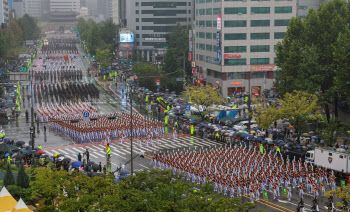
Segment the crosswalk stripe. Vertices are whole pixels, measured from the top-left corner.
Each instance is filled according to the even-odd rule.
[[[96,151],[97,152],[93,152],[93,154],[96,154],[100,156],[101,157],[106,157],[106,156],[101,154]]]
[[[55,155],[49,151],[45,151],[45,153],[51,156]]]
[[[127,158],[124,157],[120,155],[124,155],[123,154],[115,149],[114,149],[112,153],[112,155],[116,155],[125,159]],[[118,154],[114,153],[116,152],[120,154]]]
[[[89,146],[89,148],[95,151],[100,151],[101,149],[94,145],[90,145],[92,146]]]
[[[181,148],[184,146],[178,145],[178,144],[173,142],[172,140],[168,139],[167,138],[169,144],[171,141],[171,145],[174,146],[176,147],[174,148]]]
[[[58,150],[64,154],[65,155],[67,155],[70,154],[63,149]]]
[[[65,157],[67,157],[73,160],[73,161],[78,159],[76,158],[75,158],[69,155],[65,155]]]
[[[80,152],[80,150],[74,147],[70,149],[73,151],[73,150],[78,153]]]
[[[75,152],[70,149],[66,148],[66,151],[70,152],[72,154],[77,154]]]

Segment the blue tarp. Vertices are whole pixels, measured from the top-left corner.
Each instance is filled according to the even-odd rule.
[[[221,118],[226,117],[227,112],[225,111],[221,111],[219,115],[216,117]]]
[[[233,118],[234,118],[238,115],[238,111],[230,111],[227,116]]]

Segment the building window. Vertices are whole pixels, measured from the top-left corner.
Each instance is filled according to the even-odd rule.
[[[199,43],[199,49],[201,50],[205,50],[205,44]]]
[[[224,36],[224,40],[246,40],[246,33],[225,33]]]
[[[277,50],[277,46],[275,44],[274,46],[274,52],[278,51]]]
[[[251,7],[251,14],[270,14],[270,7]]]
[[[199,3],[205,3],[205,0],[199,0]]]
[[[250,46],[250,52],[269,52],[270,50],[270,46],[268,45],[257,45],[255,46]]]
[[[199,21],[199,27],[205,27],[205,21]]]
[[[139,14],[139,10],[136,10],[135,13],[138,14]]]
[[[139,2],[135,2],[135,6],[139,6]]]
[[[292,7],[275,7],[275,13],[292,13]]]
[[[276,23],[273,25],[278,26],[288,26],[289,24],[290,19],[281,19],[273,21]]]
[[[267,78],[267,72],[265,71],[259,71],[255,72],[251,72],[251,78],[253,79],[256,78],[254,79],[259,78]]]
[[[224,59],[224,65],[229,66],[235,66],[242,65],[246,65],[246,59]]]
[[[204,32],[199,32],[199,33],[198,37],[204,39],[205,39],[206,33]]]
[[[222,73],[217,71],[215,71],[215,78],[222,79]]]
[[[212,21],[211,20],[207,20],[206,23],[206,27],[212,27]]]
[[[251,20],[251,27],[265,27],[270,26],[270,20]]]
[[[211,0],[206,0],[206,3],[211,3],[213,1]]]
[[[224,49],[224,53],[245,53],[246,51],[246,46],[225,46]]]
[[[208,8],[207,10],[206,8],[206,15],[212,15],[213,12],[211,11],[213,11],[212,8]]]
[[[196,49],[198,49],[198,45],[199,46],[197,42],[196,44]]]
[[[217,37],[216,33],[213,33],[213,40],[216,40],[216,35]]]
[[[224,21],[224,27],[246,27],[247,25],[246,21],[244,20],[240,21]]]
[[[141,13],[144,14],[150,14],[154,16],[176,16],[180,14],[187,14],[187,10],[142,10]],[[204,14],[204,10],[203,8],[203,12]]]
[[[268,39],[270,39],[270,33],[251,33],[251,40]]]
[[[274,39],[284,39],[286,33],[284,32],[275,32],[274,35]]]
[[[136,22],[139,22],[139,18],[136,18]]]
[[[205,9],[199,9],[199,15],[205,15]]]
[[[245,7],[227,7],[229,8],[224,8],[224,14],[247,14],[247,8]]]
[[[139,34],[136,34],[136,38],[139,38]]]
[[[213,8],[213,15],[220,15],[221,13],[221,8]]]
[[[251,58],[250,61],[250,65],[258,65],[269,64],[269,58]]]
[[[196,9],[196,15],[198,15],[198,9]]]
[[[217,21],[213,21],[213,27],[217,27]]]
[[[243,0],[223,0],[226,1],[245,1]]]
[[[136,26],[136,30],[139,30],[139,26]]]
[[[208,33],[207,31],[206,35],[206,39],[212,39],[212,33]]]
[[[269,0],[250,0],[253,1],[271,1]],[[291,0],[287,0],[289,1]]]
[[[246,73],[244,72],[231,72],[227,74],[227,78],[228,80],[237,79],[245,79]]]
[[[206,48],[207,51],[212,51],[212,45],[208,45],[207,43]]]

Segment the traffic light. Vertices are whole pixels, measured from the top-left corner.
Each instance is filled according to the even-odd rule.
[[[109,120],[118,119],[118,117],[116,116],[111,116],[113,117],[108,117]]]

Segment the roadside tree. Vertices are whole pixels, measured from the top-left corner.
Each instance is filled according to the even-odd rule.
[[[156,83],[156,79],[160,79],[160,81],[162,81],[166,78],[159,73],[159,71],[154,65],[146,63],[136,63],[132,68],[131,72],[137,75],[138,76],[138,80],[137,81],[140,86],[143,87],[147,88],[153,91],[155,91],[157,88]]]
[[[227,99],[226,98],[221,96],[220,93],[220,89],[216,87],[214,87],[210,85],[200,87],[198,86],[187,86],[185,91],[181,93],[184,99],[184,100],[188,101],[190,105],[195,107],[201,114],[203,120],[203,116],[209,114],[210,108],[211,106],[215,105],[219,105],[227,103]]]
[[[258,99],[254,102],[257,106],[255,107],[256,113],[257,114],[253,114],[253,116],[258,125],[263,129],[268,129],[274,121],[278,120],[278,108],[276,108],[276,106],[268,104],[265,99]]]
[[[278,111],[278,118],[282,119],[284,122],[288,122],[292,124],[296,128],[296,132],[298,133],[297,141],[300,141],[300,135],[303,128],[309,120],[313,120],[316,119],[316,114],[318,107],[318,99],[316,95],[300,91],[295,91],[291,93],[286,93],[283,98],[284,99],[279,100],[282,104]]]

